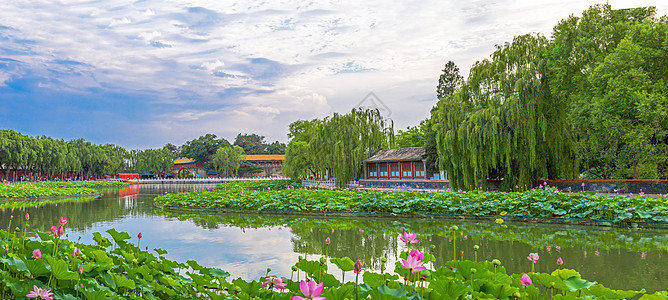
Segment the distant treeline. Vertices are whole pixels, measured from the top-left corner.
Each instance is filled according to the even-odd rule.
[[[181,148],[170,143],[159,149],[130,150],[111,144],[97,145],[82,139],[76,139],[68,141],[45,136],[39,137],[28,136],[12,130],[0,130],[0,171],[7,177],[8,172],[13,171],[15,177],[18,170],[50,176],[57,175],[85,178],[91,176],[96,177],[130,171],[144,173],[152,172],[158,175],[169,173],[175,159],[179,157],[185,157],[204,161],[206,167],[213,168],[212,160],[214,155],[219,148],[232,148],[232,144],[224,139],[218,139],[214,134],[208,134],[187,142]],[[239,134],[236,139],[234,145],[242,149],[245,154],[283,154],[286,146],[278,141],[270,144],[265,143],[264,137],[256,134]],[[250,168],[255,171],[259,170]]]

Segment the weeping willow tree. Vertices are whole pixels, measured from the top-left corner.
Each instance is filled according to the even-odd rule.
[[[490,60],[486,59],[474,65],[466,82],[453,94],[440,100],[434,113],[434,129],[437,133],[438,162],[440,167],[448,172],[453,188],[476,189],[481,185],[486,188],[487,179],[504,179],[504,188],[509,189],[517,185],[524,188],[530,187],[534,179],[556,177],[568,171],[568,158],[571,151],[565,120],[565,104],[550,95],[542,57],[548,41],[542,36],[524,35],[517,37],[510,43],[497,47]]]
[[[287,147],[284,167],[284,171],[289,177],[297,178],[309,172],[316,177],[321,178],[328,176],[334,176],[337,187],[343,187],[351,180],[360,176],[366,159],[380,149],[389,147],[393,141],[394,135],[392,122],[385,121],[378,110],[358,109],[353,109],[348,115],[335,114],[322,120],[304,121],[298,121],[291,124],[289,135],[292,139]]]

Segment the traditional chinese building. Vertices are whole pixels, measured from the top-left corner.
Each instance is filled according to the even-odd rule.
[[[246,155],[246,161],[253,164],[260,166],[264,168],[263,172],[257,175],[261,176],[282,177],[282,171],[283,163],[285,156],[284,154],[262,154],[260,155]]]
[[[207,173],[203,166],[203,162],[188,158],[179,158],[174,161],[174,165],[172,166],[171,173],[178,178],[179,172],[187,174],[193,174],[194,177],[198,175],[201,177],[205,177]]]
[[[421,180],[427,179],[424,164],[426,157],[426,153],[423,147],[415,147],[411,148],[407,148],[380,150],[366,161],[365,173],[366,179],[406,180],[420,179]]]

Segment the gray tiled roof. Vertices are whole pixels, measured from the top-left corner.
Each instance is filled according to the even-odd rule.
[[[418,161],[423,160],[427,157],[424,148],[425,147],[415,147],[411,148],[406,148],[394,149],[380,150],[375,154],[368,159],[367,162],[378,162],[401,161]]]

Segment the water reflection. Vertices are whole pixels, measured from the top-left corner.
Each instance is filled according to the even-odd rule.
[[[535,268],[540,272],[550,272],[556,268],[556,258],[563,257],[565,267],[578,269],[586,279],[596,281],[614,289],[646,289],[651,292],[667,287],[668,269],[668,232],[659,230],[584,227],[568,225],[510,224],[506,227],[489,221],[475,222],[424,219],[356,218],[293,217],[252,214],[184,214],[153,211],[152,200],[156,195],[215,188],[211,185],[140,185],[121,189],[103,189],[98,199],[0,211],[0,224],[7,224],[10,215],[14,215],[12,226],[23,228],[23,215],[29,211],[31,227],[46,231],[62,216],[69,217],[67,231],[70,240],[80,239],[86,243],[92,243],[92,232],[103,232],[111,228],[130,233],[135,243],[137,233],[142,232],[141,247],[160,248],[169,251],[168,258],[182,262],[195,259],[203,266],[220,268],[229,272],[235,277],[254,279],[264,275],[268,266],[277,275],[290,277],[290,268],[296,261],[298,256],[308,254],[311,260],[325,254],[325,238],[330,237],[332,242],[328,250],[329,256],[359,258],[367,269],[379,269],[382,256],[388,258],[390,271],[404,245],[398,239],[403,231],[416,232],[421,240],[418,245],[428,252],[433,244],[437,267],[464,251],[464,259],[474,259],[473,245],[479,245],[478,260],[499,258],[509,272],[528,272],[531,264],[525,259],[529,252],[538,252],[541,257]],[[447,229],[455,223],[461,230],[457,232],[456,250],[453,249],[452,233]]]

